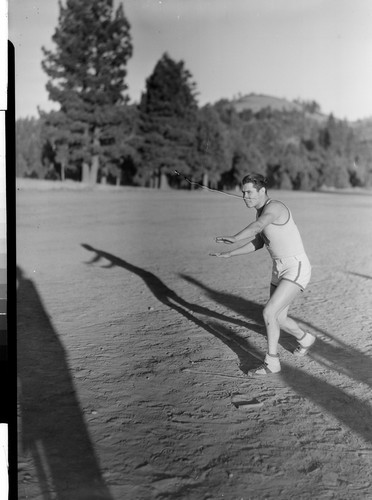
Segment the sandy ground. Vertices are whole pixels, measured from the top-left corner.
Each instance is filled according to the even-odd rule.
[[[280,350],[282,373],[265,379],[248,379],[244,374],[264,357],[266,344],[261,311],[268,297],[271,261],[266,250],[233,259],[216,259],[207,254],[221,248],[214,243],[214,236],[236,232],[255,218],[239,199],[206,192],[181,192],[123,188],[79,189],[48,189],[49,184],[20,184],[17,193],[19,452],[19,499],[37,500],[65,499],[69,500],[232,499],[372,499],[372,337],[371,299],[372,271],[372,195],[274,192],[270,195],[290,205],[314,269],[311,285],[294,303],[290,314],[319,338],[311,354],[305,358],[294,357],[291,337],[282,334]],[[242,406],[233,403],[238,396],[262,405]]]

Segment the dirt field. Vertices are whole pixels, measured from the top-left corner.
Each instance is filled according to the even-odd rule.
[[[265,499],[372,499],[372,322],[371,313],[372,257],[372,195],[270,192],[289,205],[302,234],[313,269],[312,283],[291,308],[291,315],[319,338],[310,356],[300,359],[292,355],[294,345],[288,335],[282,335],[280,350],[282,373],[265,379],[248,379],[244,374],[264,357],[266,344],[261,311],[268,297],[271,261],[266,250],[233,259],[216,259],[207,254],[221,248],[213,242],[216,235],[235,233],[255,218],[239,199],[206,192],[183,192],[120,188],[57,189],[58,185],[21,183],[17,193],[19,435],[19,499],[62,500]],[[235,406],[232,401],[239,394],[250,400],[257,400],[262,406]]]

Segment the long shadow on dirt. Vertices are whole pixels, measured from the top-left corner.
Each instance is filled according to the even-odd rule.
[[[282,362],[282,371],[280,377],[299,394],[311,400],[352,429],[368,441],[372,443],[372,415],[370,407],[355,397],[347,394],[341,389],[332,385],[327,382],[286,364]],[[345,375],[356,382],[371,385],[372,380],[371,369],[372,362],[371,357],[337,339],[328,333],[312,324],[294,317],[295,319],[317,334],[317,341],[307,356],[328,369]],[[180,274],[182,278],[204,290],[209,298],[231,309],[244,317],[251,318],[251,313],[254,309],[255,304],[251,301],[233,294],[214,290],[193,277]],[[292,337],[287,334],[281,344],[288,348],[287,341]]]
[[[179,276],[186,281],[206,292],[207,296],[215,302],[229,308],[236,313],[246,319],[246,321],[241,320],[243,327],[247,328],[251,331],[258,333],[266,338],[266,331],[263,322],[263,307],[259,304],[237,295],[212,289],[191,276],[180,273]],[[284,349],[292,352],[297,347],[293,343],[294,337],[284,332],[283,331],[279,343]]]
[[[357,434],[368,443],[372,443],[372,413],[370,405],[359,399],[353,395],[348,394],[340,388],[328,382],[324,379],[311,375],[291,366],[282,363],[281,379],[298,394],[313,402],[327,414],[337,419],[337,421],[346,426]]]
[[[108,268],[116,266],[138,275],[159,301],[173,309],[195,324],[218,338],[237,354],[240,360],[240,369],[244,372],[251,367],[257,365],[257,358],[263,358],[263,353],[259,352],[253,345],[236,333],[223,327],[218,322],[203,321],[195,317],[192,313],[196,313],[225,321],[229,320],[228,316],[217,313],[205,307],[190,303],[180,297],[168,287],[154,274],[130,263],[107,252],[96,249],[89,245],[81,244],[85,249],[96,254],[88,264],[96,263],[105,258],[109,263]],[[366,441],[372,443],[372,414],[371,409],[366,403],[323,380],[282,362],[282,372],[275,377],[284,382],[298,394],[310,400],[362,437]],[[262,306],[251,301],[247,301],[232,294],[221,293],[212,289],[192,278],[183,276],[208,292],[210,297],[217,302],[228,305],[236,312],[256,322],[262,313]],[[326,342],[319,339],[318,343],[323,347],[316,347],[332,357],[332,345],[330,350]],[[351,376],[355,375],[359,380],[357,367],[352,367],[352,363],[347,363],[347,373]],[[251,329],[254,324],[243,321],[239,323],[234,319],[230,318],[231,322]],[[340,344],[339,348],[346,359],[350,352],[349,347]],[[366,356],[362,363],[371,363],[371,359]],[[256,332],[262,335],[262,328],[255,328]],[[359,355],[360,363],[362,354],[355,350],[355,356]]]
[[[20,389],[19,394],[20,418],[19,426],[20,456],[26,458],[31,455],[36,467],[40,487],[44,499],[77,500],[113,500],[111,495],[103,480],[98,462],[89,436],[75,391],[64,349],[51,323],[38,292],[32,280],[26,278],[21,269],[17,268],[18,289],[17,294],[17,365]],[[26,483],[23,487],[28,492]]]
[[[251,345],[243,338],[222,325],[219,321],[229,322],[247,328],[254,329],[262,334],[262,328],[256,325],[224,315],[200,305],[188,302],[178,295],[161,281],[156,275],[144,269],[134,265],[105,251],[96,249],[87,244],[82,244],[82,247],[89,251],[94,252],[95,256],[88,264],[96,263],[103,259],[107,260],[110,264],[104,267],[110,268],[115,266],[120,267],[141,277],[146,285],[157,299],[165,305],[171,308],[198,326],[202,328],[219,339],[235,352],[240,361],[240,368],[243,372],[247,372],[252,366],[256,366],[263,359],[264,354]],[[202,320],[194,314],[202,315],[213,320]],[[256,310],[254,316],[258,315],[262,308],[256,304]]]
[[[362,382],[371,385],[372,379],[371,365],[372,363],[371,357],[337,339],[329,333],[311,323],[304,321],[299,318],[293,317],[297,322],[302,323],[304,330],[309,330],[317,335],[317,341],[314,346],[308,354],[308,356],[329,369],[335,370],[344,374],[358,382]],[[183,279],[203,290],[212,300],[229,308],[243,317],[249,319],[256,319],[257,310],[258,305],[249,300],[233,294],[214,290],[191,276],[180,274]],[[281,339],[280,343],[285,349],[292,350],[291,346],[295,340],[291,335],[281,332]]]

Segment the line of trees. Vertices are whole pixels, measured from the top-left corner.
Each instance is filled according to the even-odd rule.
[[[129,23],[121,5],[115,10],[110,0],[67,0],[64,7],[61,2],[58,25],[52,38],[56,47],[54,51],[43,49],[44,57],[42,66],[48,77],[47,91],[51,100],[59,104],[59,111],[39,112],[39,118],[18,119],[17,124],[17,176],[59,179],[69,178],[87,183],[104,182],[152,187],[187,187],[181,177],[173,175],[175,169],[196,180],[213,187],[234,188],[246,171],[257,171],[266,175],[274,188],[312,190],[324,185],[333,187],[366,186],[372,184],[372,149],[369,142],[362,142],[357,131],[347,122],[338,120],[331,116],[319,121],[320,106],[314,101],[300,103],[303,110],[277,111],[266,108],[254,114],[250,109],[237,113],[233,101],[223,100],[199,108],[197,100],[197,87],[183,61],[175,61],[165,52],[144,84],[145,89],[138,104],[130,104],[126,91],[127,64],[133,52]]]

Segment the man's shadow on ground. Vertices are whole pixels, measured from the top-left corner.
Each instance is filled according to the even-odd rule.
[[[55,496],[62,500],[78,499],[83,500],[113,500],[103,478],[89,435],[71,377],[66,354],[57,333],[54,329],[37,290],[32,280],[26,278],[21,269],[17,267],[17,369],[20,387],[19,394],[20,413],[18,430],[19,434],[20,458],[25,460],[30,454],[36,467],[39,484],[43,497],[48,500]],[[25,489],[27,497],[27,482],[19,486]]]
[[[203,306],[189,302],[178,295],[161,281],[157,276],[150,272],[104,251],[96,249],[87,244],[81,244],[86,250],[94,252],[96,254],[88,264],[93,264],[98,262],[102,259],[108,260],[109,264],[102,267],[110,268],[115,266],[123,268],[141,277],[147,286],[159,302],[176,311],[187,319],[216,337],[224,343],[237,354],[240,362],[240,368],[244,373],[254,366],[258,365],[265,355],[240,336],[235,334],[228,328],[220,323],[221,321],[252,329],[263,334],[262,329],[254,323],[261,314],[261,307],[255,304],[255,309],[252,313],[252,323],[234,318],[214,311]],[[201,315],[209,320],[202,320],[194,314]]]
[[[244,372],[248,369],[257,365],[257,358],[263,359],[263,353],[258,350],[246,339],[217,322],[218,320],[232,323],[238,326],[248,328],[264,336],[264,329],[255,323],[262,317],[262,306],[258,304],[240,297],[211,289],[194,278],[183,275],[183,278],[205,290],[214,301],[230,308],[249,320],[238,320],[199,305],[188,302],[183,299],[167,286],[154,274],[130,263],[107,252],[95,248],[87,244],[81,244],[85,249],[96,254],[87,264],[97,263],[104,259],[110,263],[102,267],[112,268],[118,266],[141,277],[147,286],[158,300],[165,305],[173,309],[197,325],[221,340],[236,353],[240,361],[240,369]],[[283,362],[279,377],[298,394],[310,400],[321,407],[329,414],[358,434],[364,439],[372,444],[372,413],[370,408],[367,404],[355,397],[346,394],[343,390]],[[371,359],[360,352],[340,343],[335,347],[319,338],[313,351],[322,355],[324,365],[331,369],[338,369],[330,365],[343,359],[345,372],[350,377],[368,384],[368,370],[371,365]],[[214,322],[201,320],[193,314],[197,313],[213,319]],[[309,327],[326,337],[325,332],[308,323]],[[357,362],[363,366],[359,369]],[[214,327],[219,327],[217,332]]]

